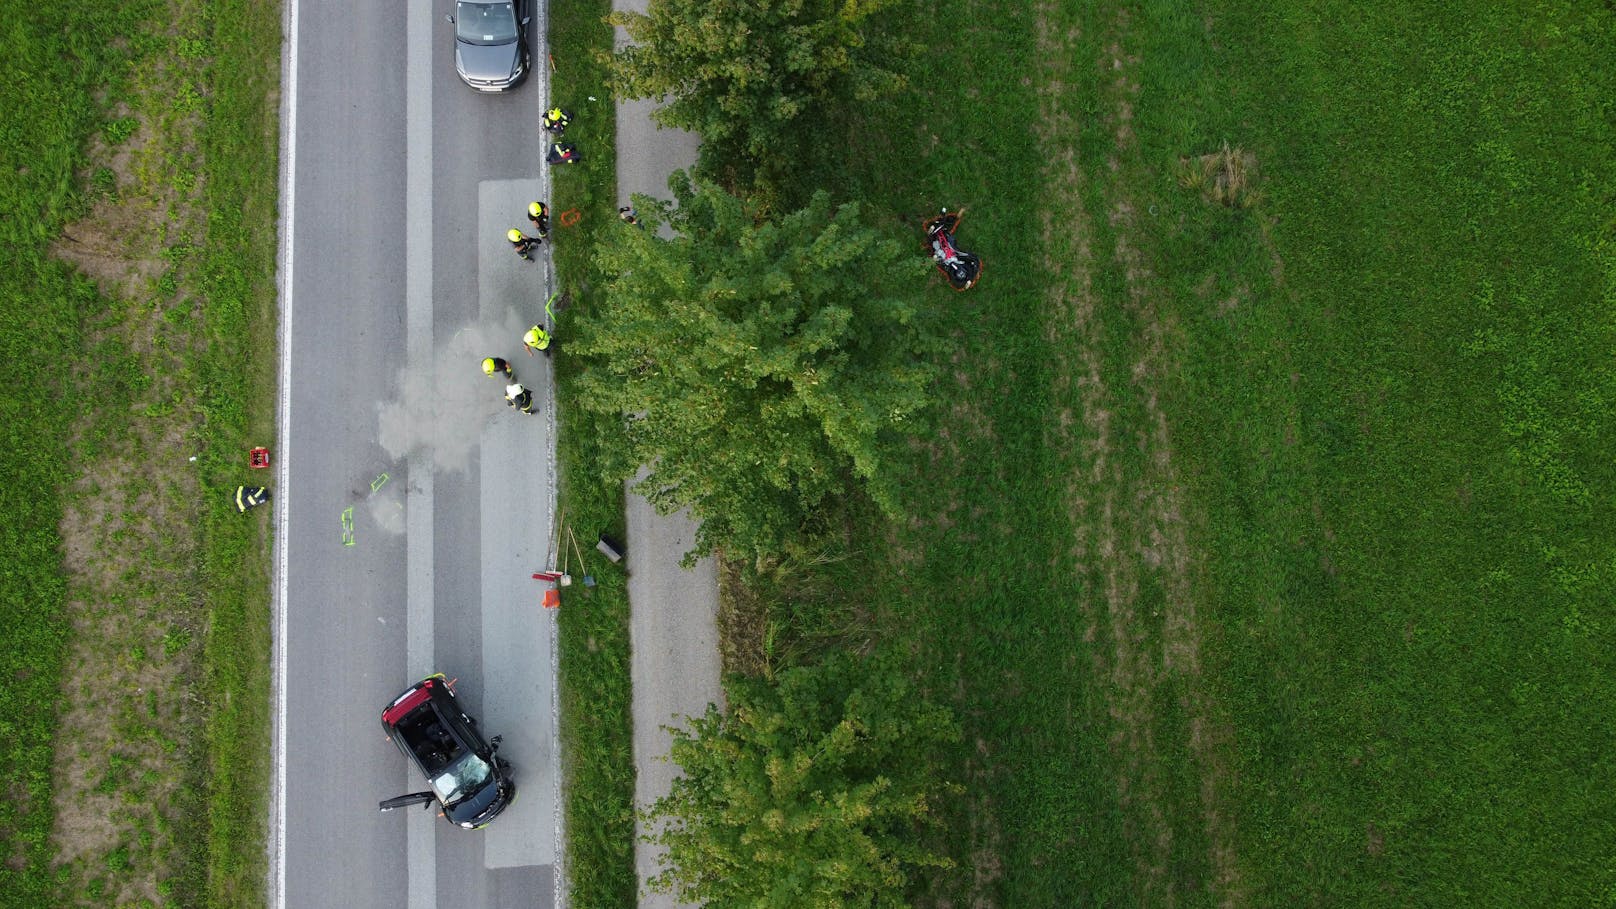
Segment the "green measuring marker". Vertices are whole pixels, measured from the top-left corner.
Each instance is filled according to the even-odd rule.
[[[344,546],[355,546],[355,541],[353,519],[353,509],[351,506],[342,512],[341,517],[342,531],[342,542]]]

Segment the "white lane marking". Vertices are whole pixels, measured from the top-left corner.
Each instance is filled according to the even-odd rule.
[[[273,723],[270,836],[268,840],[268,904],[275,909],[285,909],[286,866],[287,686],[289,682],[287,636],[289,625],[287,617],[290,435],[291,421],[291,348],[293,311],[294,237],[296,199],[296,158],[299,0],[288,0],[284,26],[282,132],[284,143],[282,154],[280,311],[281,321],[277,428],[279,465],[276,471],[275,581],[272,600]]]
[[[410,3],[407,22],[405,243],[407,367],[413,372],[432,371],[433,323],[432,286],[432,112],[431,43],[435,26],[433,3]],[[430,448],[417,447],[408,459],[408,483],[406,489],[406,527],[407,669],[411,682],[433,672],[433,455]],[[408,909],[434,909],[437,898],[435,836],[440,821],[435,811],[412,811],[406,820]]]

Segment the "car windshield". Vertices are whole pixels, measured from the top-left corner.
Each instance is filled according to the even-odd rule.
[[[480,790],[487,782],[491,774],[491,766],[476,754],[467,752],[462,759],[452,764],[441,773],[432,779],[432,786],[441,801],[446,805],[450,805]]]
[[[475,45],[499,45],[514,42],[517,37],[517,25],[512,2],[466,2],[462,0],[457,4],[456,25],[458,41]]]

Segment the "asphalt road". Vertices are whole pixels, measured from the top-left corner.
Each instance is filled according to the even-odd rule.
[[[502,237],[546,186],[538,121],[548,85],[543,69],[507,96],[479,96],[454,76],[448,1],[434,0],[363,15],[330,0],[294,0],[289,6],[283,104],[281,423],[277,458],[276,767],[271,839],[272,907],[546,907],[554,905],[560,837],[554,701],[554,616],[539,607],[541,588],[529,575],[552,564],[550,533],[554,496],[553,403],[548,361],[522,353],[521,330],[541,318],[551,282],[548,261],[522,263]],[[484,831],[462,832],[423,809],[378,813],[378,800],[425,786],[381,732],[379,711],[402,688],[437,670],[458,679],[457,693],[486,733],[504,735],[501,753],[516,765],[520,797]],[[500,383],[479,374],[484,355],[504,356],[541,401],[538,416],[522,416],[504,405]],[[535,61],[544,61],[542,4],[531,27]]]

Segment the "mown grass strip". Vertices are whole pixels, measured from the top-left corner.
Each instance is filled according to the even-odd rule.
[[[209,706],[199,787],[206,793],[206,838],[195,846],[207,876],[197,903],[212,906],[257,906],[263,902],[269,749],[269,544],[266,523],[237,514],[230,496],[236,485],[252,480],[243,468],[249,447],[274,444],[277,320],[275,275],[278,159],[278,81],[281,40],[281,13],[275,5],[223,1],[204,7],[210,58],[208,113],[201,136],[207,233],[199,263],[206,344],[193,365],[203,390],[207,452],[202,583],[209,613],[201,692]]]
[[[956,350],[940,388],[937,436],[919,441],[907,469],[910,520],[895,528],[864,522],[855,531],[850,558],[836,566],[841,588],[875,614],[874,638],[912,656],[911,669],[938,698],[954,707],[966,729],[965,743],[950,756],[953,776],[967,785],[947,823],[946,845],[959,867],[924,884],[932,899],[969,898],[986,906],[1125,904],[1133,900],[1138,830],[1117,798],[1118,763],[1107,743],[1109,677],[1096,679],[1084,601],[1097,602],[1105,579],[1071,563],[1072,529],[1063,498],[1085,431],[1081,422],[1065,437],[1055,431],[1081,417],[1081,403],[1060,398],[1078,390],[1059,381],[1071,338],[1048,294],[1083,263],[1047,258],[1051,243],[1085,227],[1071,195],[1045,183],[1058,149],[1039,145],[1037,128],[1058,116],[1067,118],[1074,162],[1092,155],[1098,131],[1093,31],[1053,51],[1040,42],[1040,7],[955,1],[917,15],[881,20],[919,45],[907,92],[849,121],[846,134],[825,138],[813,181],[877,204],[898,231],[912,232],[920,254],[919,222],[942,205],[967,210],[959,244],[985,258],[979,287],[959,295],[938,281],[926,289],[935,317],[953,321]],[[1189,777],[1185,756],[1176,751],[1164,756],[1167,780]],[[1097,270],[1096,281],[1117,293],[1121,276]],[[1052,110],[1044,100],[1053,93],[1068,107]],[[969,45],[961,45],[958,24],[969,23]]]
[[[566,357],[568,318],[596,303],[590,259],[594,240],[603,230],[621,229],[615,210],[615,115],[597,54],[610,50],[613,31],[602,21],[612,5],[606,0],[552,5],[549,38],[555,65],[550,102],[564,106],[575,115],[566,137],[582,150],[582,163],[555,170],[553,209],[555,266],[566,306],[558,317],[556,358],[558,443],[562,490],[559,516],[578,544],[569,566],[576,582],[564,592],[560,615],[561,721],[566,827],[565,870],[572,904],[580,909],[633,906],[636,900],[637,880],[634,864],[634,773],[626,574],[593,550],[597,533],[607,532],[623,539],[623,492],[620,484],[603,484],[593,469],[621,430],[588,416],[571,404],[576,365]],[[594,588],[582,586],[586,573],[598,581]]]

